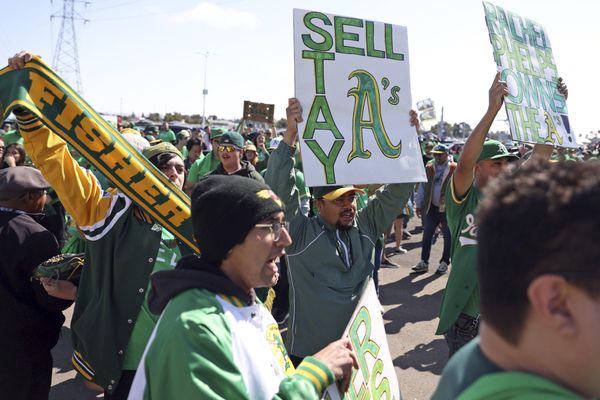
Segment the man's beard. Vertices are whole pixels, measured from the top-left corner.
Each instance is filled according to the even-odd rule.
[[[345,225],[340,222],[337,222],[336,224],[336,228],[339,230],[348,230],[352,228],[353,226],[353,222],[348,225]]]

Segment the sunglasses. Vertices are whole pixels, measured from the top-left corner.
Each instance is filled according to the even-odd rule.
[[[224,152],[229,153],[241,150],[234,146],[219,146],[218,149],[219,152]]]

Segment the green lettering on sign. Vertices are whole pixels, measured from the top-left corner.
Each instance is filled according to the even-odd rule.
[[[353,96],[355,100],[353,119],[353,131],[352,150],[348,156],[347,161],[349,162],[356,157],[368,159],[371,155],[370,151],[364,149],[363,136],[364,129],[368,129],[373,132],[376,142],[383,154],[389,158],[398,158],[402,150],[402,144],[401,140],[396,146],[392,144],[386,131],[383,122],[381,111],[380,95],[377,82],[373,76],[368,72],[364,70],[356,70],[351,72],[348,79],[356,77],[358,79],[358,83],[356,87],[349,90],[347,96]],[[363,120],[363,116],[365,112],[365,106],[368,110],[369,120]]]
[[[396,60],[403,61],[405,57],[403,53],[395,53],[393,47],[393,26],[389,24],[385,24],[385,36],[386,58]]]
[[[374,39],[374,22],[370,21],[365,21],[366,31],[366,38],[367,56],[381,58],[385,58],[386,54],[385,51],[379,50],[375,48]]]
[[[368,309],[363,306],[358,312],[349,330],[349,336],[356,353],[359,365],[359,369],[362,373],[365,382],[369,382],[370,372],[366,361],[365,354],[369,354],[377,359],[380,347],[370,338],[371,334],[371,318]],[[364,327],[364,335],[359,338],[359,330],[362,324]]]
[[[335,36],[336,52],[338,53],[351,54],[365,56],[364,49],[355,47],[349,46],[344,43],[346,41],[358,41],[359,35],[355,33],[343,31],[345,26],[363,27],[363,20],[359,19],[335,16],[334,21]]]
[[[324,167],[327,184],[335,184],[335,173],[334,168],[336,160],[342,148],[345,141],[343,136],[337,127],[333,118],[329,105],[325,96],[321,95],[317,95],[314,99],[307,120],[303,135],[304,141]],[[316,130],[323,130],[330,131],[333,135],[335,139],[329,154],[325,152],[316,140],[314,140],[314,135]],[[318,121],[319,115],[323,115],[324,121]]]
[[[324,71],[324,60],[335,60],[335,53],[321,52],[312,51],[304,50],[302,53],[302,59],[313,59],[314,61],[315,84],[316,86],[315,90],[316,94],[325,94]]]
[[[309,12],[304,17],[303,21],[306,28],[319,35],[323,38],[323,41],[317,42],[313,40],[310,34],[303,34],[302,37],[303,43],[310,48],[317,51],[329,51],[333,45],[333,39],[330,33],[324,29],[315,25],[312,21],[315,19],[320,19],[326,25],[331,26],[332,24],[328,17],[324,14],[319,12]]]

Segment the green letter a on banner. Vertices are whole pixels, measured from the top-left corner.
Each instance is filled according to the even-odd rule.
[[[349,162],[356,157],[368,159],[371,155],[370,151],[364,149],[363,136],[363,130],[368,129],[372,131],[376,141],[382,153],[389,158],[397,158],[401,155],[402,145],[401,141],[396,145],[392,144],[385,130],[381,112],[380,94],[376,80],[370,73],[364,70],[356,70],[350,73],[348,79],[355,77],[359,80],[356,87],[349,90],[347,96],[354,96],[355,102],[353,117],[353,131],[352,150],[348,156],[347,161]],[[369,118],[365,120],[362,119],[367,106]]]

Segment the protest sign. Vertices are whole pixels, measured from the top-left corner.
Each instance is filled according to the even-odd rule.
[[[422,121],[435,119],[436,117],[435,109],[433,101],[430,99],[426,99],[417,102],[417,110],[421,112],[418,118]]]
[[[353,369],[350,387],[343,399],[400,399],[400,391],[396,375],[390,354],[381,313],[381,306],[379,302],[373,281],[370,279],[344,332],[343,337],[349,337],[358,359],[359,369]],[[335,384],[327,388],[323,398],[329,400],[342,399]]]
[[[244,101],[243,117],[242,119],[246,121],[251,121],[268,123],[272,124],[274,116],[274,104],[269,104],[259,103],[248,101]]]
[[[6,67],[0,71],[0,114],[4,118],[16,107],[24,109],[36,117],[54,133],[59,136],[95,167],[121,191],[191,249],[198,251],[193,239],[189,198],[152,164],[129,144],[127,140],[99,115],[39,58],[35,56],[24,68],[16,70]],[[28,125],[19,128],[27,132]]]
[[[537,23],[491,3],[483,1],[485,16],[496,64],[502,80],[506,81],[509,89],[509,95],[504,98],[513,140],[534,143],[544,143],[564,147],[577,147],[576,139],[571,128],[567,111],[566,99],[558,92],[557,83],[559,77],[548,35],[544,27]]]
[[[426,181],[420,150],[415,128],[410,126],[408,113],[411,108],[411,97],[407,32],[405,27],[355,18],[336,16],[319,12],[294,9],[295,94],[303,108],[303,121],[299,126],[299,137],[306,183],[310,186],[337,185],[356,183],[364,184]]]

